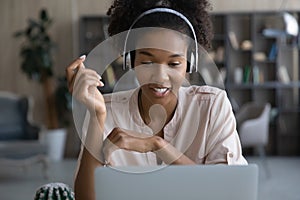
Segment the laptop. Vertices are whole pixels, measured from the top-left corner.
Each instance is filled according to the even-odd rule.
[[[240,166],[214,165],[202,165],[190,166],[176,165],[164,166],[142,167],[101,167],[96,169],[95,174],[95,187],[97,200],[164,200],[168,199],[173,200],[197,200],[201,199],[206,200],[256,200],[258,187],[258,167],[254,164]]]

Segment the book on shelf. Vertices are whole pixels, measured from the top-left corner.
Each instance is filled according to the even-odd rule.
[[[240,67],[236,67],[234,70],[234,83],[237,84],[241,84],[243,81],[243,69]]]
[[[277,76],[278,74],[278,80],[281,82],[286,84],[290,82],[290,78],[286,67],[284,66],[280,66],[278,69]]]
[[[273,43],[269,52],[269,53],[268,57],[269,61],[275,61],[277,56],[277,47],[276,43]]]
[[[260,82],[260,72],[259,67],[255,65],[255,67],[254,65],[252,70],[253,72],[253,83],[255,84],[259,84]]]
[[[233,48],[233,49],[238,50],[239,49],[239,45],[235,32],[231,31],[228,33],[228,35],[230,43]]]
[[[245,66],[244,71],[243,82],[245,83],[249,83],[250,82],[251,74],[251,67],[249,66]]]

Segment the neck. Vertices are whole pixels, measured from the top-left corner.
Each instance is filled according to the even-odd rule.
[[[150,101],[142,94],[142,90],[140,90],[138,96],[138,104],[139,110],[141,117],[146,125],[155,125],[159,124],[163,126],[164,127],[172,118],[175,112],[177,105],[177,98],[174,98],[174,101],[166,103],[167,104],[156,104]],[[160,123],[165,122],[162,124]]]

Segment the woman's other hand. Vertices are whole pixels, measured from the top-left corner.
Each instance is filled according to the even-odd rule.
[[[158,138],[162,140],[164,140],[163,139],[157,136],[150,136],[145,134],[139,133],[137,133],[133,131],[126,130],[119,128],[114,128],[110,134],[108,135],[103,144],[103,147],[102,151],[104,155],[105,160],[110,164],[112,164],[110,158],[112,153],[116,150],[121,149],[129,151],[133,151],[141,153],[145,153],[154,151],[158,148],[157,147]]]

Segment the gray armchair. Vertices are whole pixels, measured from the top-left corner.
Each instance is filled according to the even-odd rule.
[[[265,148],[268,144],[269,134],[269,126],[271,106],[270,103],[260,104],[253,102],[248,102],[241,107],[236,114],[236,118],[238,127],[238,132],[240,137],[242,148],[254,148],[255,152],[259,155],[261,159],[268,178],[270,176],[266,160]]]
[[[242,147],[254,147],[260,155],[265,155],[264,147],[268,144],[269,128],[269,124],[271,105],[268,103],[261,105],[254,102],[250,102],[245,104],[244,104],[236,114],[236,117],[238,126],[238,130],[242,145]]]
[[[47,150],[46,146],[40,143],[38,137],[40,128],[37,126],[32,124],[32,112],[33,100],[28,97],[20,96],[13,93],[7,92],[0,92],[0,162],[2,166],[6,166],[10,167],[13,166],[25,168],[31,164],[42,163],[44,175],[47,176],[47,169],[48,163],[47,154]]]

